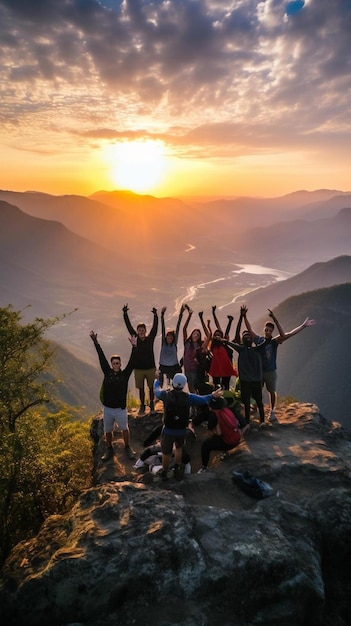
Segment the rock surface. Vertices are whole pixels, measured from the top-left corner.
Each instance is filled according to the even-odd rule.
[[[115,457],[105,465],[99,461],[105,445],[102,439],[96,445],[96,462],[93,487],[84,492],[70,514],[48,518],[36,538],[15,546],[3,569],[0,596],[4,622],[16,626],[63,625],[108,626],[141,624],[156,626],[255,626],[351,626],[350,568],[351,536],[351,434],[338,424],[326,422],[315,405],[294,403],[277,410],[278,422],[254,426],[236,449],[223,460],[216,453],[212,458],[210,472],[199,475],[201,441],[208,433],[201,426],[197,428],[197,440],[188,443],[193,473],[179,483],[172,478],[165,483],[151,473],[133,469],[133,462],[125,457],[121,439],[115,439]],[[232,469],[248,470],[274,487],[274,495],[263,500],[255,500],[244,494],[232,480]],[[160,415],[141,418],[131,415],[130,422],[133,445],[139,453],[145,438],[160,421]]]

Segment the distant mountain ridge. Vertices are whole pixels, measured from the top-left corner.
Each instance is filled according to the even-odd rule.
[[[262,316],[262,312],[270,308],[272,309],[288,298],[322,288],[331,287],[338,284],[347,283],[351,283],[351,256],[340,256],[329,261],[316,263],[300,273],[287,279],[256,290],[241,299],[248,306],[251,319],[255,320]]]
[[[269,265],[276,261],[275,267],[296,273],[301,271],[316,261],[325,261],[342,254],[351,254],[351,226],[348,212],[341,211],[335,215],[335,205],[331,205],[330,214],[326,217],[326,202],[336,202],[344,209],[351,207],[351,194],[326,190],[318,190],[314,192],[296,192],[280,198],[242,198],[189,205],[177,199],[142,196],[128,192],[98,192],[89,198],[78,196],[53,196],[31,192],[20,193],[0,191],[0,199],[11,202],[33,216],[58,221],[77,234],[105,248],[108,253],[113,255],[114,262],[126,263],[132,273],[139,272],[157,288],[164,288],[162,275],[158,268],[162,262],[187,265],[186,273],[192,282],[205,282],[207,275],[213,280],[213,266],[239,262]],[[323,211],[323,219],[319,218],[319,206]],[[311,206],[313,206],[313,220],[311,216]]]
[[[29,318],[53,316],[79,308],[72,315],[50,331],[50,337],[74,355],[96,369],[96,357],[88,333],[92,329],[98,332],[106,353],[120,352],[124,361],[129,357],[130,347],[121,312],[124,303],[129,302],[133,321],[151,323],[151,308],[167,306],[170,313],[175,302],[181,302],[192,285],[211,283],[218,286],[217,298],[202,296],[207,290],[199,289],[207,316],[213,304],[220,306],[231,301],[237,263],[272,263],[271,267],[296,266],[303,262],[304,269],[290,278],[276,282],[270,277],[272,284],[241,297],[224,311],[237,316],[241,302],[246,301],[251,321],[263,323],[266,308],[274,308],[286,329],[294,328],[307,316],[316,317],[321,334],[312,327],[283,345],[279,352],[279,392],[303,400],[316,402],[329,419],[336,419],[340,409],[339,401],[346,402],[343,390],[348,390],[349,352],[346,348],[349,289],[351,282],[351,208],[345,207],[332,217],[312,221],[298,220],[273,224],[268,228],[260,227],[238,235],[235,229],[235,220],[224,229],[221,216],[214,222],[202,221],[201,228],[194,228],[203,213],[203,206],[187,216],[195,221],[191,225],[179,219],[182,203],[174,214],[170,208],[164,213],[165,204],[160,203],[163,229],[147,215],[138,219],[128,214],[128,206],[116,213],[116,209],[87,199],[82,203],[76,198],[63,209],[64,200],[54,209],[64,216],[73,211],[77,229],[86,209],[92,234],[98,230],[113,230],[108,217],[111,213],[123,223],[113,249],[109,250],[96,242],[73,232],[57,220],[33,217],[16,206],[0,200],[0,276],[1,280],[0,307],[11,303],[17,310],[32,305],[25,313]],[[195,309],[193,324],[198,326],[199,299],[187,300]],[[338,373],[333,383],[338,392],[329,394],[330,369]],[[244,272],[239,275],[243,284],[250,282],[250,275]],[[86,373],[88,388],[93,386],[91,374]],[[317,331],[319,339],[305,351]],[[151,227],[152,237],[148,238],[147,224]],[[231,276],[228,285],[222,277]],[[154,352],[158,360],[159,343]],[[66,396],[73,398],[74,388]],[[76,363],[77,376],[82,370]],[[193,250],[187,245],[195,242]],[[80,398],[84,397],[84,383]],[[74,203],[79,206],[75,214]]]
[[[351,354],[349,337],[351,322],[351,282],[337,285],[300,294],[287,299],[275,308],[276,315],[286,331],[294,328],[308,316],[316,320],[316,325],[305,329],[299,334],[283,343],[278,349],[278,393],[284,396],[291,396],[299,400],[316,403],[322,413],[327,419],[341,422],[346,428],[351,429],[350,386]]]

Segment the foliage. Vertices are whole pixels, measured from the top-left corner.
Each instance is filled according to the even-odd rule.
[[[22,417],[16,428],[16,432],[2,438],[0,444],[0,461],[2,469],[2,476],[0,486],[0,509],[1,553],[4,558],[15,543],[36,533],[44,520],[50,515],[62,513],[70,509],[83,489],[89,485],[91,477],[91,442],[89,436],[89,424],[78,423],[71,413],[69,408],[58,413],[43,415],[36,411],[29,411]]]
[[[43,403],[49,399],[48,384],[39,380],[40,376],[48,366],[53,355],[54,351],[49,342],[43,339],[44,332],[58,321],[58,318],[44,320],[38,317],[31,323],[21,325],[21,313],[13,310],[11,306],[0,309],[0,430],[1,434],[8,429],[11,433],[15,432],[16,421],[30,408]]]
[[[140,403],[139,402],[135,395],[134,396],[130,389],[129,391],[128,389],[127,396],[127,409],[130,410],[138,407]]]
[[[43,339],[44,332],[57,322],[58,318],[44,320],[37,317],[32,323],[21,325],[21,314],[9,306],[0,310],[0,464],[1,468],[0,491],[0,563],[4,560],[14,544],[37,532],[40,525],[47,516],[68,511],[81,491],[90,483],[92,457],[88,423],[81,422],[81,416],[68,405],[55,405],[55,412],[48,412],[50,383],[45,376],[54,353],[51,344]],[[33,408],[44,403],[41,412]]]

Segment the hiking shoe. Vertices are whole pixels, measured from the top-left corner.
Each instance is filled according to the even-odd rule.
[[[125,452],[127,456],[130,460],[135,460],[136,456],[135,452],[129,447],[131,446],[125,446]]]
[[[174,478],[179,481],[182,481],[184,477],[185,467],[184,465],[178,465],[176,464],[174,468]]]
[[[139,416],[142,415],[146,414],[145,413],[145,405],[140,405],[140,407],[138,413]]]
[[[197,438],[195,431],[190,427],[188,425],[187,432],[187,436],[188,438],[189,436],[191,441],[195,441]]]
[[[271,422],[273,422],[277,421],[277,418],[275,414],[274,410],[271,410],[269,414],[268,420]]]
[[[108,447],[106,451],[102,457],[101,459],[104,463],[113,457],[113,447]]]
[[[200,474],[208,472],[208,468],[204,467],[202,467],[198,470],[197,474]]]
[[[137,469],[136,470],[144,467],[145,465],[144,461],[143,461],[139,458],[133,466],[133,469]]]
[[[229,453],[227,452],[222,452],[224,453],[220,454],[219,458],[222,462],[223,461],[227,458],[229,457]]]

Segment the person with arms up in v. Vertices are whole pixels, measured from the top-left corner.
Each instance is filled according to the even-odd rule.
[[[262,360],[262,376],[263,384],[266,388],[270,399],[270,411],[268,419],[272,422],[276,420],[275,409],[277,398],[277,352],[278,346],[288,339],[301,332],[305,328],[315,325],[315,320],[307,317],[304,322],[289,332],[285,333],[280,323],[272,311],[268,308],[268,314],[271,319],[267,321],[264,326],[264,335],[260,336],[252,328],[247,318],[247,307],[246,309],[244,319],[246,327],[249,332],[252,339],[257,347],[264,344],[264,348],[260,353]],[[280,334],[273,336],[275,324]]]
[[[179,332],[183,314],[185,309],[184,305],[182,305],[179,314],[177,324],[175,329],[165,329],[165,315],[167,308],[163,307],[161,311],[161,334],[162,332],[159,371],[159,378],[161,387],[163,386],[165,376],[169,385],[170,383],[176,373],[181,373],[181,367],[179,363],[177,349]]]
[[[187,379],[188,388],[191,393],[196,393],[198,389],[198,369],[197,350],[202,347],[203,342],[200,329],[195,327],[188,336],[187,332],[188,326],[194,311],[186,304],[184,306],[188,312],[188,316],[183,327],[183,332],[184,352],[183,356],[184,372]],[[210,336],[210,331],[205,328],[204,329],[206,335]]]
[[[250,408],[251,398],[255,399],[259,413],[261,423],[263,423],[265,418],[262,397],[262,359],[259,353],[264,347],[264,342],[259,346],[253,346],[251,335],[247,329],[242,334],[240,343],[231,342],[221,339],[222,343],[229,346],[238,352],[238,374],[240,381],[240,386],[241,400],[244,405],[246,425],[250,424]],[[242,307],[237,329],[244,315],[244,311]]]
[[[221,385],[224,390],[229,390],[231,377],[238,375],[233,365],[233,351],[227,346],[223,346],[221,339],[224,338],[229,341],[229,334],[234,317],[232,316],[228,316],[228,323],[224,333],[223,332],[218,320],[216,313],[216,306],[212,306],[212,311],[216,329],[211,337],[209,345],[209,349],[212,355],[211,363],[208,371],[213,381],[214,385]]]
[[[100,391],[100,397],[103,407],[103,419],[105,438],[106,438],[107,450],[103,456],[101,461],[106,461],[113,457],[113,453],[112,436],[115,423],[121,429],[126,453],[129,459],[135,459],[135,455],[130,446],[130,436],[126,404],[127,400],[128,382],[133,368],[131,356],[125,369],[121,370],[121,357],[116,354],[110,357],[111,366],[107,360],[97,338],[97,334],[92,330],[90,336],[93,342],[98,355],[101,368],[104,374],[103,382]]]
[[[136,337],[136,344],[132,351],[133,357],[133,362],[135,381],[135,385],[139,392],[140,404],[139,415],[145,414],[145,380],[149,391],[150,409],[150,414],[155,414],[153,385],[156,369],[154,353],[154,343],[158,327],[158,316],[156,307],[152,309],[153,317],[153,324],[149,335],[147,332],[145,323],[138,323],[135,331],[130,321],[128,313],[128,304],[123,306],[123,317],[128,331],[131,335]]]

